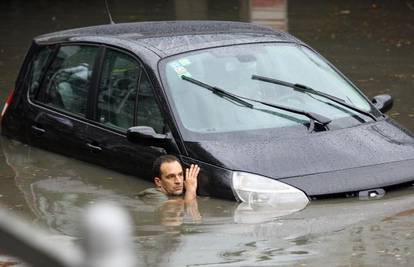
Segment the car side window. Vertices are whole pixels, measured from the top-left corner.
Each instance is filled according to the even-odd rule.
[[[99,84],[98,95],[97,117],[100,122],[112,128],[124,130],[134,125],[134,117],[135,107],[139,77],[141,70],[140,64],[133,58],[119,51],[107,49],[103,65],[101,79]]]
[[[137,116],[137,126],[149,126],[153,128],[157,133],[164,133],[164,127],[165,125],[163,117],[158,105],[154,96],[153,89],[147,76],[144,71],[141,76],[139,89],[138,93]]]
[[[30,98],[33,98],[37,92],[41,82],[42,74],[44,74],[45,68],[47,67],[46,65],[49,60],[49,59],[53,53],[53,48],[48,46],[44,47],[41,47],[37,54],[36,54],[31,62],[30,67],[29,75],[28,76],[28,80],[29,94]]]
[[[99,51],[99,47],[84,45],[69,45],[60,47],[58,52],[47,72],[42,83],[41,94],[40,101],[47,105],[84,117],[86,117],[88,96],[91,84],[92,71]]]

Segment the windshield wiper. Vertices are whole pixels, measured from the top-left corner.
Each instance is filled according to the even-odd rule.
[[[252,79],[280,85],[292,88],[294,90],[303,93],[308,93],[316,95],[323,97],[343,106],[348,108],[361,114],[363,114],[371,118],[375,121],[377,121],[377,119],[374,115],[367,111],[366,111],[354,106],[347,103],[342,99],[323,92],[319,91],[307,86],[300,84],[295,84],[284,81],[282,81],[275,79],[257,75],[252,75]]]
[[[252,104],[245,101],[239,97],[220,88],[213,86],[211,86],[202,82],[187,76],[183,75],[180,77],[184,80],[188,81],[206,89],[210,90],[213,93],[221,97],[225,97],[240,104],[249,108],[253,108]]]
[[[231,93],[223,89],[213,86],[204,83],[200,81],[190,77],[183,75],[182,74],[181,78],[192,83],[209,90],[213,93],[221,97],[225,97],[229,99],[239,103],[247,107],[254,109],[253,105],[245,101],[246,100],[262,104],[263,105],[290,112],[293,113],[303,115],[309,118],[311,122],[309,128],[309,132],[313,131],[316,121],[320,126],[326,127],[331,121],[330,119],[317,113],[309,112],[293,108],[280,105],[273,104],[262,101],[241,96]]]

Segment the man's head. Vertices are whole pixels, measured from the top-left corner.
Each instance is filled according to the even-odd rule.
[[[177,157],[170,155],[165,155],[158,158],[154,161],[153,167],[153,171],[154,181],[157,188],[164,193],[168,195],[177,196],[183,194],[184,186],[184,176],[182,167]]]

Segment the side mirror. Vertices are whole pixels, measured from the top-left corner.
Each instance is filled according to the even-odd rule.
[[[373,98],[372,102],[377,109],[384,113],[390,110],[393,106],[393,100],[392,96],[384,94],[385,95],[378,95]]]
[[[161,134],[157,134],[153,128],[152,127],[144,126],[136,126],[129,128],[127,131],[127,139],[132,142],[138,144],[151,146],[164,147],[168,144],[170,140],[171,139],[166,136],[168,135]]]

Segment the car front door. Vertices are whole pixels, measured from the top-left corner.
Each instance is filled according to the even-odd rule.
[[[149,126],[159,133],[164,133],[165,129],[164,120],[154,96],[153,89],[145,72],[140,62],[133,56],[121,50],[106,48],[105,52],[99,81],[95,99],[96,104],[94,113],[96,124],[88,129],[89,142],[91,151],[95,153],[95,161],[104,166],[128,173],[136,175],[142,178],[150,179],[151,175],[152,163],[156,157],[166,153],[163,148],[136,144],[127,140],[126,135],[127,129],[133,126]]]

